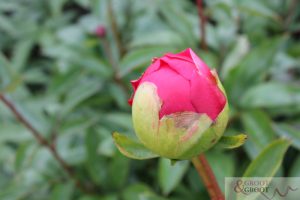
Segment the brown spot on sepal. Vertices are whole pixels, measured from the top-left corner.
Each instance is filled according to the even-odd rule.
[[[197,121],[199,120],[201,115],[199,113],[191,112],[177,112],[179,113],[174,113],[170,115],[169,115],[166,117],[174,118],[175,126],[177,128],[181,128],[188,129],[193,126],[195,122],[199,122]]]

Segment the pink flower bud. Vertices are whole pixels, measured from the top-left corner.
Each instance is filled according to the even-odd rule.
[[[153,62],[139,79],[131,82],[135,92],[143,82],[152,82],[157,88],[158,95],[162,101],[162,105],[159,114],[160,119],[164,116],[179,112],[189,111],[197,113],[206,114],[214,121],[216,118],[223,109],[226,103],[226,98],[225,96],[218,86],[217,81],[215,76],[204,62],[190,49],[187,49],[181,53],[175,54],[169,53],[162,57],[153,59]],[[132,97],[128,102],[132,104],[134,93]]]
[[[104,38],[106,35],[106,28],[104,26],[100,25],[96,28],[95,33],[95,35],[99,37],[100,38]]]
[[[189,159],[207,150],[217,143],[223,134],[228,121],[228,105],[225,92],[220,81],[215,71],[211,71],[208,67],[190,48],[180,53],[176,54],[169,53],[160,58],[153,59],[151,64],[145,72],[138,80],[132,81],[134,92],[129,102],[132,106],[132,116],[134,128],[139,141],[148,149],[152,152],[160,156],[172,159]]]

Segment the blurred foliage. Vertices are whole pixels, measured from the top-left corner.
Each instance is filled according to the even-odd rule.
[[[116,150],[111,137],[112,131],[117,130],[129,134],[133,134],[130,111],[127,101],[131,92],[129,81],[137,78],[150,62],[152,58],[160,56],[167,52],[178,52],[188,47],[193,48],[201,58],[218,71],[228,94],[231,111],[231,116],[226,135],[231,135],[243,132],[248,133],[248,141],[244,146],[234,151],[214,148],[206,154],[222,188],[224,176],[300,176],[300,6],[298,0],[215,0],[205,1],[207,51],[200,48],[201,37],[196,2],[186,0],[9,0],[0,0],[0,92],[8,97],[17,107],[19,111],[45,138],[55,142],[58,153],[73,169],[75,177],[89,187],[95,188],[92,193],[80,191],[74,183],[46,148],[38,144],[31,134],[12,114],[4,105],[0,102],[0,199],[7,200],[23,199],[38,200],[44,199],[55,200],[121,200],[161,200],[165,199],[180,200],[208,199],[207,194],[194,168],[186,162],[180,162],[172,166],[166,159],[154,159],[146,161],[136,161],[125,158]],[[95,33],[97,26],[103,26],[107,32],[100,38]],[[292,143],[288,151],[290,143],[280,137],[290,138]]]

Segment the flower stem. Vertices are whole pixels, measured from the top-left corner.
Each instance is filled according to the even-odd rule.
[[[207,51],[206,34],[206,29],[205,31],[206,23],[206,17],[204,13],[203,2],[203,0],[197,0],[197,5],[200,24],[201,41],[201,48],[205,50],[206,51]]]
[[[115,41],[116,41],[116,45],[118,49],[120,57],[121,56],[124,54],[124,50],[122,46],[122,39],[119,31],[117,25],[116,17],[115,17],[113,8],[112,1],[108,1],[108,18],[110,23],[113,36]]]
[[[217,182],[214,174],[209,164],[204,155],[205,154],[201,154],[198,156],[193,158],[192,161],[199,175],[202,179],[205,186],[206,187],[210,197],[213,200],[223,200],[225,199],[223,194]]]
[[[55,144],[49,141],[27,120],[17,108],[14,103],[3,94],[0,93],[0,101],[2,101],[7,108],[13,113],[17,120],[25,126],[32,134],[39,144],[47,148],[53,156],[61,166],[62,168],[66,173],[74,182],[76,186],[80,190],[85,193],[94,193],[95,191],[85,185],[78,179],[77,178],[71,166],[61,157],[56,148]]]

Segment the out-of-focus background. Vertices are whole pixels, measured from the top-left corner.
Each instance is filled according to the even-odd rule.
[[[231,109],[230,118],[226,135],[237,134],[244,131],[248,136],[248,141],[244,146],[236,150],[226,150],[216,147],[207,152],[207,157],[223,189],[225,176],[300,176],[300,6],[298,0],[204,0],[199,8],[196,1],[179,0],[0,0],[0,90],[2,97],[0,104],[0,200],[7,200],[150,200],[191,200],[208,199],[208,195],[193,166],[184,161],[171,166],[169,161],[164,159],[155,159],[143,161],[130,160],[121,155],[113,144],[111,134],[114,129],[126,134],[133,134],[130,110],[127,100],[131,93],[130,80],[138,78],[141,73],[150,63],[152,58],[161,56],[167,52],[179,52],[190,46],[212,68],[216,69],[226,89]],[[198,10],[202,11],[205,18],[202,23],[205,34],[201,31]],[[289,145],[277,139],[281,137],[290,138],[292,142],[287,151]],[[46,140],[34,138],[33,129]],[[31,126],[26,128],[20,116]],[[20,115],[18,120],[16,114]]]

